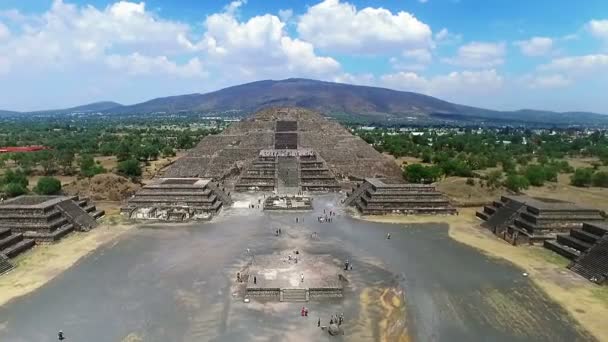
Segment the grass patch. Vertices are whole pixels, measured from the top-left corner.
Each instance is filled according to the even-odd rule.
[[[533,247],[529,250],[534,256],[546,262],[560,267],[565,267],[569,266],[570,260],[556,253],[544,248],[540,247]]]
[[[596,298],[602,303],[606,306],[608,307],[608,286],[602,286],[592,290],[592,294],[594,298]]]

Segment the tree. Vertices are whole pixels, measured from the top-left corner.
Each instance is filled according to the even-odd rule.
[[[164,157],[172,157],[176,155],[176,154],[173,148],[169,147],[170,146],[165,146],[162,151],[163,158]]]
[[[15,183],[9,183],[4,186],[3,191],[10,197],[14,197],[27,193],[27,188],[22,185],[23,184]]]
[[[424,166],[420,164],[411,164],[406,167],[404,171],[404,177],[408,182],[415,183],[430,183],[434,182],[441,177],[441,169],[436,166]]]
[[[58,194],[61,190],[61,183],[58,179],[51,177],[41,177],[38,181],[36,186],[33,191],[41,195],[51,195]]]
[[[56,154],[48,150],[44,150],[39,152],[38,153],[38,158],[41,166],[45,175],[50,175],[54,174],[57,170],[57,161]]]
[[[75,157],[74,152],[71,150],[60,150],[62,151],[58,152],[57,158],[57,162],[60,167],[65,175],[69,175],[73,173],[74,169],[73,165]]]
[[[501,170],[496,170],[487,174],[487,186],[490,188],[496,188],[500,186],[503,174]]]
[[[524,173],[530,184],[534,186],[542,186],[546,180],[545,175],[545,171],[542,165],[531,165],[526,168],[525,173]]]
[[[101,173],[105,172],[105,169],[100,165],[96,164],[92,156],[88,155],[82,155],[79,161],[80,170],[80,174],[85,177],[89,178]]]
[[[594,186],[601,187],[608,187],[608,172],[602,171],[600,171],[593,174],[592,179],[592,183]]]
[[[10,169],[5,172],[5,173],[1,180],[0,184],[18,184],[22,186],[23,188],[27,188],[27,187],[29,183],[26,176],[22,170],[18,169],[14,171]]]
[[[185,133],[183,133],[178,136],[177,141],[177,147],[180,149],[188,149],[194,146],[194,141],[191,136]]]
[[[582,187],[587,186],[591,184],[594,171],[590,168],[577,168],[571,178],[571,184],[578,187]]]
[[[510,190],[516,192],[520,192],[520,191],[528,188],[530,184],[527,178],[523,176],[514,174],[509,174],[511,175],[508,175],[505,181],[504,186]]]
[[[140,165],[138,161],[134,159],[130,159],[120,162],[118,165],[118,172],[127,176],[132,177],[136,177],[141,176],[142,172]]]

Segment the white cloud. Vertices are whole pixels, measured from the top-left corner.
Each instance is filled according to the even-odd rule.
[[[231,77],[240,75],[246,79],[276,77],[293,75],[323,77],[336,73],[340,68],[339,64],[334,58],[317,56],[314,51],[313,45],[307,42],[289,37],[284,29],[285,24],[278,17],[269,14],[253,17],[244,22],[239,22],[231,13],[220,13],[209,16],[205,22],[206,32],[203,42],[210,61],[221,69],[236,75],[230,75]]]
[[[492,68],[503,64],[506,50],[504,43],[472,42],[471,43],[461,46],[458,50],[457,56],[443,59],[444,62],[453,65],[469,68]]]
[[[605,20],[591,20],[586,26],[589,32],[594,36],[598,38],[607,40],[608,42],[608,19],[603,19]]]
[[[382,8],[375,8],[367,7],[359,10],[352,4],[335,0],[327,0],[308,8],[306,13],[299,17],[297,28],[300,37],[327,51],[335,51],[343,53],[374,54],[432,47],[432,33],[430,27],[416,18],[412,14],[401,11],[394,14],[390,11]]]
[[[418,0],[420,3],[424,3],[423,4],[428,2],[428,0]]]
[[[288,22],[293,16],[293,10],[291,9],[280,9],[278,13],[279,18],[284,22]]]
[[[540,88],[545,89],[562,88],[571,85],[572,81],[561,74],[550,74],[546,75],[528,75],[523,77],[522,80],[527,87],[534,89]]]
[[[7,26],[0,22],[0,41],[2,41],[8,39],[11,34]]]
[[[571,56],[554,59],[546,64],[539,66],[539,70],[544,72],[551,71],[555,71],[565,73],[569,75],[583,76],[584,75],[600,75],[608,73],[608,55],[602,54],[593,54],[595,55]]]
[[[440,44],[442,43],[445,44],[451,44],[460,42],[462,39],[462,35],[458,34],[451,33],[447,28],[442,28],[441,30],[435,33],[435,41]]]
[[[152,57],[140,55],[139,53],[134,53],[127,56],[113,55],[106,57],[105,62],[112,69],[132,75],[151,75],[166,74],[170,76],[176,76],[185,78],[205,76],[201,61],[197,58],[191,59],[188,63],[181,65],[169,60],[166,56],[160,56]]]
[[[552,51],[553,45],[553,39],[546,37],[533,37],[528,40],[518,41],[513,43],[520,48],[522,54],[529,56],[543,56],[548,54]]]

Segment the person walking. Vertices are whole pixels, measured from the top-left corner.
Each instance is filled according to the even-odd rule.
[[[317,323],[317,327],[320,327],[321,321],[319,316]]]
[[[387,233],[387,240],[390,240],[391,238],[391,234],[389,233]]]
[[[301,273],[301,281],[303,284],[304,280],[304,275],[305,274]]]
[[[258,277],[254,276],[254,284],[257,284],[257,278]]]

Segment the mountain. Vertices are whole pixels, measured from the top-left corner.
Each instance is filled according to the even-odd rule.
[[[266,107],[295,106],[313,109],[342,120],[382,123],[444,123],[448,122],[463,123],[508,123],[558,125],[608,125],[608,115],[583,112],[567,112],[563,113],[536,110],[498,111],[455,104],[429,96],[411,92],[399,91],[383,88],[353,85],[305,79],[287,79],[278,81],[270,80],[259,81],[235,86],[204,94],[192,94],[159,98],[137,104],[124,106],[113,102],[102,102],[67,109],[42,112],[48,113],[101,112],[111,114],[132,114],[198,112],[219,115],[239,115],[244,116]]]
[[[117,109],[124,106],[118,103],[109,101],[105,101],[103,102],[97,102],[85,105],[62,109],[44,110],[38,111],[26,112],[8,111],[0,110],[0,116],[15,116],[32,114],[35,115],[68,114],[81,113],[108,113],[112,109]]]
[[[316,110],[341,119],[383,123],[391,122],[398,123],[418,123],[454,121],[459,122],[503,122],[553,124],[569,125],[578,124],[608,124],[608,116],[592,113],[561,113],[546,111],[523,110],[519,111],[497,111],[455,104],[429,96],[411,92],[399,91],[383,88],[353,85],[304,79],[287,79],[278,81],[266,80],[239,85],[204,94],[193,94],[160,98],[137,104],[111,109],[111,113],[157,113],[162,112],[171,113],[183,111],[210,112],[220,112],[237,111],[245,115],[265,107],[278,106],[297,106]]]

